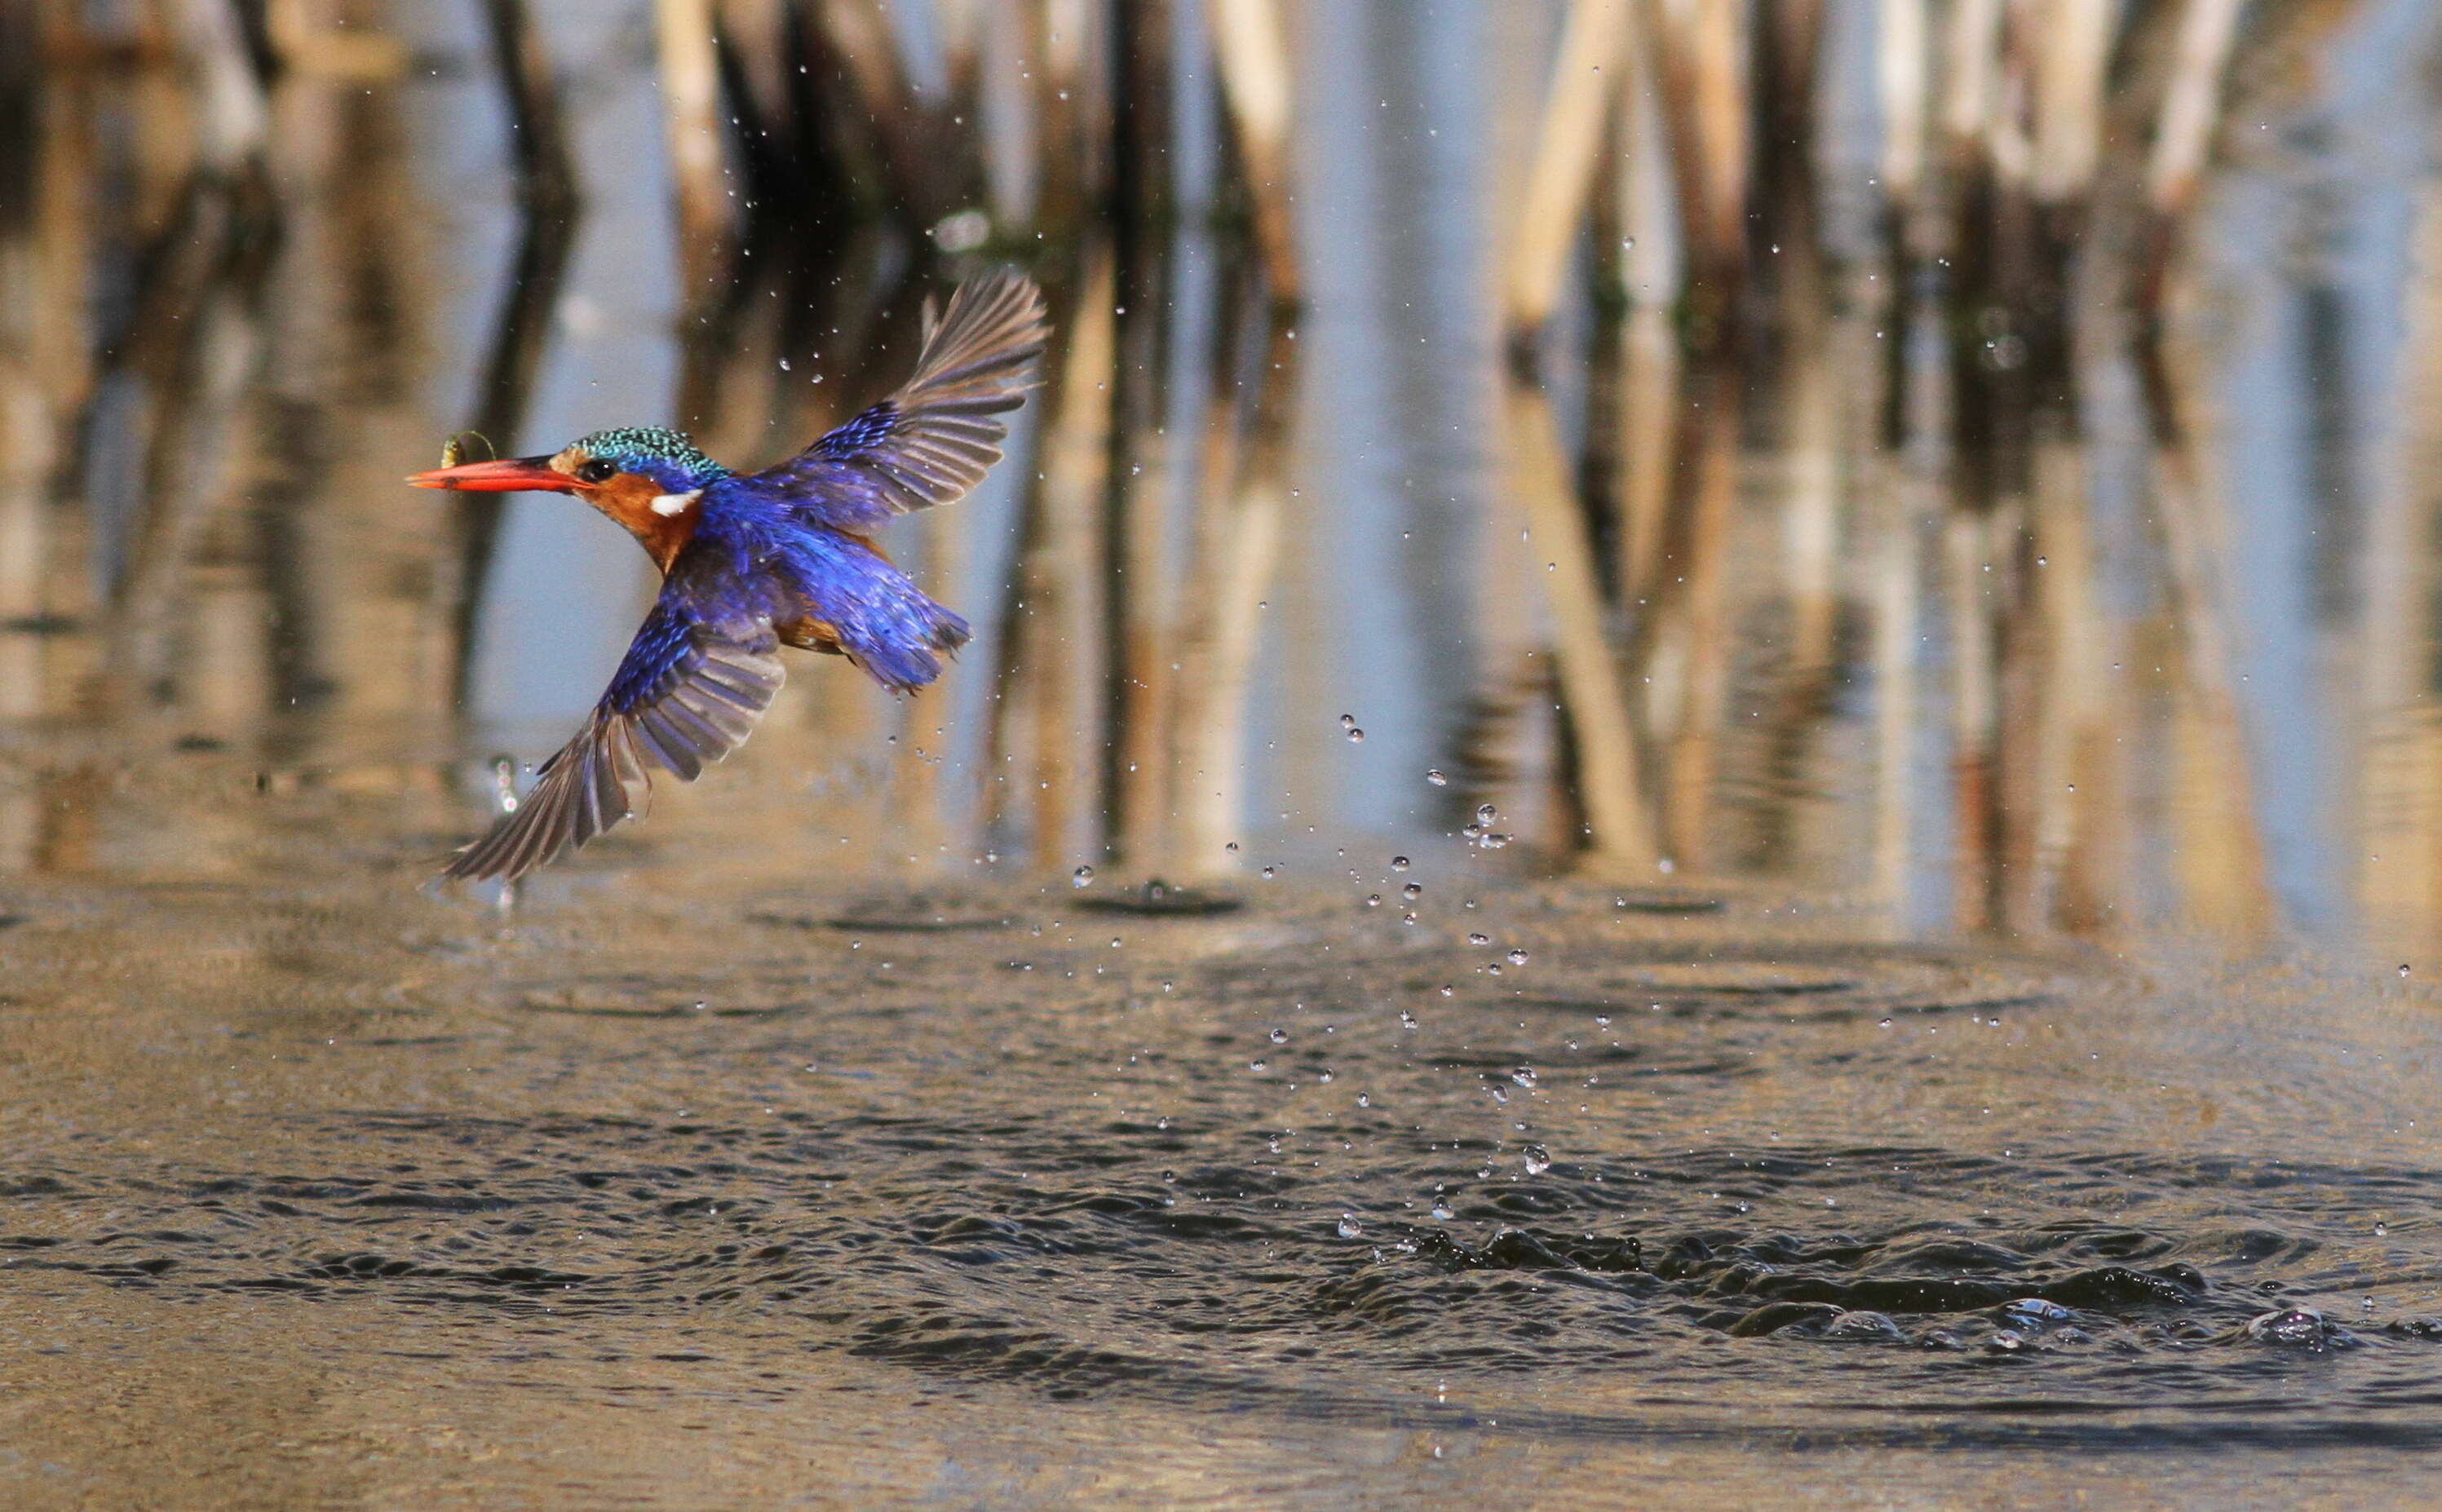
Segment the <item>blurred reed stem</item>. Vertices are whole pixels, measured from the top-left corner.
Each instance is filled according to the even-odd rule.
[[[1570,257],[1580,231],[1610,111],[1618,95],[1616,66],[1631,21],[1628,0],[1572,0],[1551,76],[1523,203],[1511,242],[1504,282],[1504,318],[1512,341],[1530,340],[1547,324],[1557,305]]]
[[[1289,431],[1300,355],[1288,319],[1277,301],[1258,299],[1253,278],[1224,279],[1225,307],[1218,319],[1188,571],[1183,580],[1172,715],[1168,801],[1175,822],[1166,870],[1185,879],[1227,875],[1240,865],[1231,861],[1246,813],[1248,697],[1262,628],[1261,605],[1274,581],[1287,501]]]
[[[1292,123],[1292,79],[1277,0],[1206,0],[1217,63],[1243,175],[1252,203],[1256,240],[1263,258],[1270,298],[1285,306],[1295,306],[1301,299],[1302,279],[1297,261],[1291,214],[1289,135]]]
[[[1030,808],[1034,863],[1043,869],[1060,866],[1101,843],[1083,832],[1100,796],[1105,730],[1100,701],[1086,692],[1103,686],[1104,665],[1117,651],[1101,638],[1101,596],[1106,590],[1095,502],[1103,497],[1113,422],[1109,378],[1117,359],[1116,275],[1108,250],[1089,248],[1073,302],[1057,314],[1036,467],[1026,496],[1011,621],[1002,638],[1005,658],[993,766],[995,775],[1018,775]],[[1017,822],[1020,812],[1000,781],[988,810],[995,827]]]
[[[1549,404],[1536,386],[1514,377],[1506,386],[1505,425],[1509,469],[1505,491],[1522,508],[1531,541],[1531,556],[1544,559],[1543,583],[1551,615],[1559,690],[1569,716],[1574,767],[1570,788],[1583,814],[1587,844],[1577,865],[1599,875],[1649,877],[1657,855],[1641,792],[1635,736],[1617,667],[1604,632],[1603,599],[1593,543],[1568,478],[1563,453]]]
[[[720,77],[716,55],[713,0],[656,0],[654,12],[666,144],[679,229],[680,309],[699,313],[718,300],[732,224],[720,118]]]

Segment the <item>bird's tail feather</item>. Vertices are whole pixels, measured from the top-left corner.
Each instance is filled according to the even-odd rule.
[[[892,691],[912,691],[936,682],[942,669],[942,656],[954,653],[973,637],[969,625],[958,615],[906,583],[904,597],[878,614],[853,616],[836,625],[843,651],[857,665]]]

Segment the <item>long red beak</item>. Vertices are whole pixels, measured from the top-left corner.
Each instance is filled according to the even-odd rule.
[[[569,476],[550,468],[548,456],[473,463],[429,470],[410,476],[405,482],[418,487],[480,491],[574,491],[574,483]]]

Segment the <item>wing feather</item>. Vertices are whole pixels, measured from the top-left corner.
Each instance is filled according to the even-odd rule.
[[[869,529],[894,515],[955,501],[969,493],[1000,459],[1008,427],[995,417],[1022,405],[1048,334],[1042,294],[1025,276],[1007,270],[960,284],[942,313],[927,306],[916,373],[896,392],[827,433],[800,455],[747,481],[795,500],[812,522],[851,530]]]
[[[444,873],[448,878],[515,881],[629,817],[650,791],[647,760],[689,782],[742,743],[776,694],[784,677],[768,614],[708,610],[682,574],[675,573],[613,675],[611,685],[576,736],[542,765],[538,782],[517,808],[481,839],[461,850]]]

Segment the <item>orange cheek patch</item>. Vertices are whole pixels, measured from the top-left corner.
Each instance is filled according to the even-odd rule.
[[[653,501],[665,497],[662,490],[649,480],[634,473],[620,473],[584,493],[590,503],[635,536],[665,572],[695,532],[696,512],[692,507],[672,516],[653,509]]]

